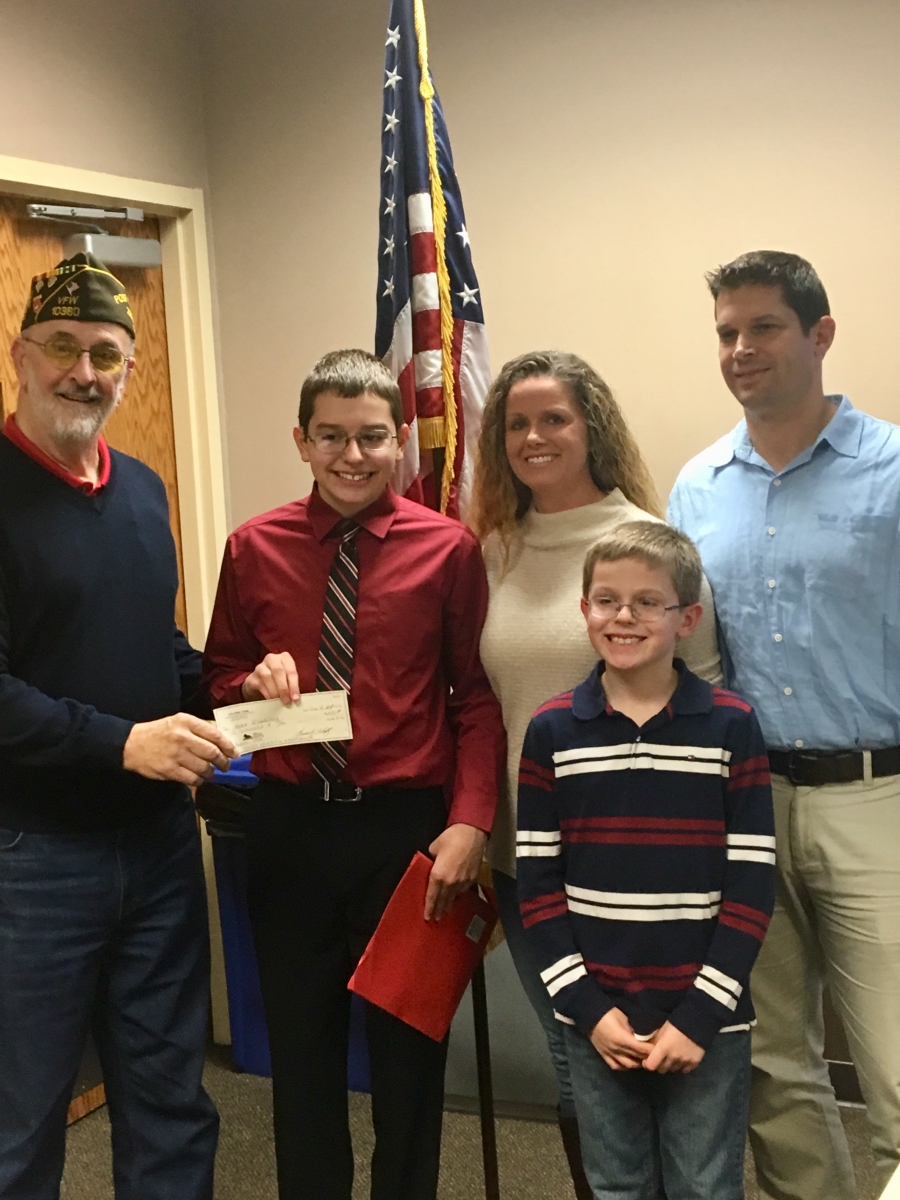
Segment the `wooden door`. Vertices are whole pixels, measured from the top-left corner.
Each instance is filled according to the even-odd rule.
[[[128,292],[136,328],[136,363],[122,403],[107,424],[104,434],[112,446],[145,462],[161,476],[167,490],[172,528],[178,555],[179,579],[183,577],[178,493],[162,277],[161,269],[111,268]],[[0,392],[0,403],[7,414],[16,408],[17,381],[7,349],[20,327],[33,277],[54,267],[64,257],[62,239],[69,234],[61,224],[30,219],[25,215],[26,198],[0,195]],[[140,222],[104,222],[110,233],[126,236],[159,238],[158,222],[152,217]],[[175,615],[180,629],[186,630],[185,594],[180,582]]]

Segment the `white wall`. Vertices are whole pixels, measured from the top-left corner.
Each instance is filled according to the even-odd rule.
[[[181,0],[80,0],[76,5],[53,0],[0,0],[0,153],[165,183],[197,187],[205,183],[204,127],[198,67],[199,32],[195,4]]]
[[[208,149],[230,460],[230,488],[234,523],[308,490],[291,434],[302,379],[320,353],[342,346],[373,346],[382,54],[387,7],[350,0],[331,0],[325,5],[285,0],[259,0],[253,4],[203,0]]]
[[[828,386],[848,390],[859,407],[900,420],[900,398],[891,356],[900,232],[897,216],[900,160],[900,6],[889,0],[647,0],[427,0],[431,56],[460,175],[495,366],[522,349],[551,345],[574,349],[592,361],[616,389],[664,493],[684,459],[732,425],[739,413],[718,378],[705,270],[751,247],[790,248],[812,259],[829,291],[840,331],[826,371]],[[300,379],[319,354],[340,345],[372,346],[382,57],[387,3],[203,0],[209,169],[215,229],[234,521],[292,497],[305,487],[289,434]]]
[[[900,245],[896,207],[900,176],[900,9],[892,0],[585,0],[427,0],[432,63],[453,140],[495,364],[528,347],[555,345],[575,349],[593,361],[616,389],[664,492],[684,459],[729,426],[738,414],[718,378],[703,271],[749,247],[794,248],[817,264],[832,298],[839,336],[827,363],[827,382],[873,412],[900,420],[900,400],[890,357]],[[307,486],[289,436],[300,379],[319,354],[340,345],[372,345],[382,56],[388,0],[84,0],[76,6],[53,0],[0,0],[0,153],[210,189],[234,522],[291,497]]]

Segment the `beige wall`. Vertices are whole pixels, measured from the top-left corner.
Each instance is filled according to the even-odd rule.
[[[204,130],[197,56],[199,37],[194,4],[179,0],[80,0],[76,5],[55,0],[0,0],[0,154],[20,157],[170,184],[198,187],[205,183]]]
[[[900,421],[897,374],[893,368],[900,245],[900,5],[887,0],[555,0],[427,0],[431,53],[460,175],[495,366],[522,349],[551,345],[574,349],[593,361],[617,391],[664,493],[684,460],[732,425],[739,413],[718,377],[704,270],[750,247],[790,248],[812,258],[829,290],[840,331],[825,372],[828,387],[847,390],[858,406]],[[289,437],[299,380],[318,354],[342,344],[372,345],[381,70],[387,3],[204,0],[210,180],[216,245],[234,522],[300,493],[305,484]]]
[[[206,104],[209,115],[208,157],[228,435],[230,488],[233,523],[309,490],[291,435],[302,376],[323,351],[351,344],[371,348],[373,336],[382,56],[387,5],[356,0],[329,0],[328,4],[282,0],[203,0]]]
[[[828,387],[846,389],[859,406],[900,421],[900,400],[892,360],[900,238],[900,5],[888,0],[561,0],[427,0],[433,69],[442,95],[459,171],[495,365],[521,350],[545,344],[573,348],[593,361],[617,391],[664,492],[684,459],[734,423],[737,411],[719,380],[702,270],[751,246],[791,247],[814,260],[829,290],[840,331],[826,371]],[[71,6],[52,0],[0,0],[0,152],[197,187],[210,181],[233,523],[306,489],[290,436],[299,381],[319,353],[339,345],[371,345],[373,333],[381,76],[386,0],[94,0]]]

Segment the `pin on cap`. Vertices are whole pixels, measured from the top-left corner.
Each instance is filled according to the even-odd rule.
[[[88,322],[102,322],[118,324],[134,338],[135,334],[133,316],[124,287],[102,262],[92,255],[80,253],[62,261],[53,270],[33,278],[31,293],[21,326],[22,331],[42,322],[64,319]]]

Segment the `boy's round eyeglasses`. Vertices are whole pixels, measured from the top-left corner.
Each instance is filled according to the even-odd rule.
[[[60,370],[70,370],[87,353],[93,370],[101,374],[111,374],[120,370],[129,359],[113,342],[98,342],[85,350],[74,337],[63,334],[56,334],[42,342],[22,335],[22,340],[39,348],[47,359]]]
[[[331,455],[336,455],[344,452],[350,441],[355,441],[361,453],[372,453],[385,448],[391,441],[396,440],[397,435],[382,429],[374,429],[350,435],[342,432],[330,431],[325,431],[314,434],[308,440],[312,442],[320,453]]]
[[[651,597],[642,598],[629,602],[622,602],[606,596],[589,597],[588,604],[591,611],[596,616],[607,619],[616,619],[624,608],[628,608],[633,619],[651,623],[661,620],[666,612],[683,609],[684,605],[678,604],[665,606],[662,602]]]

